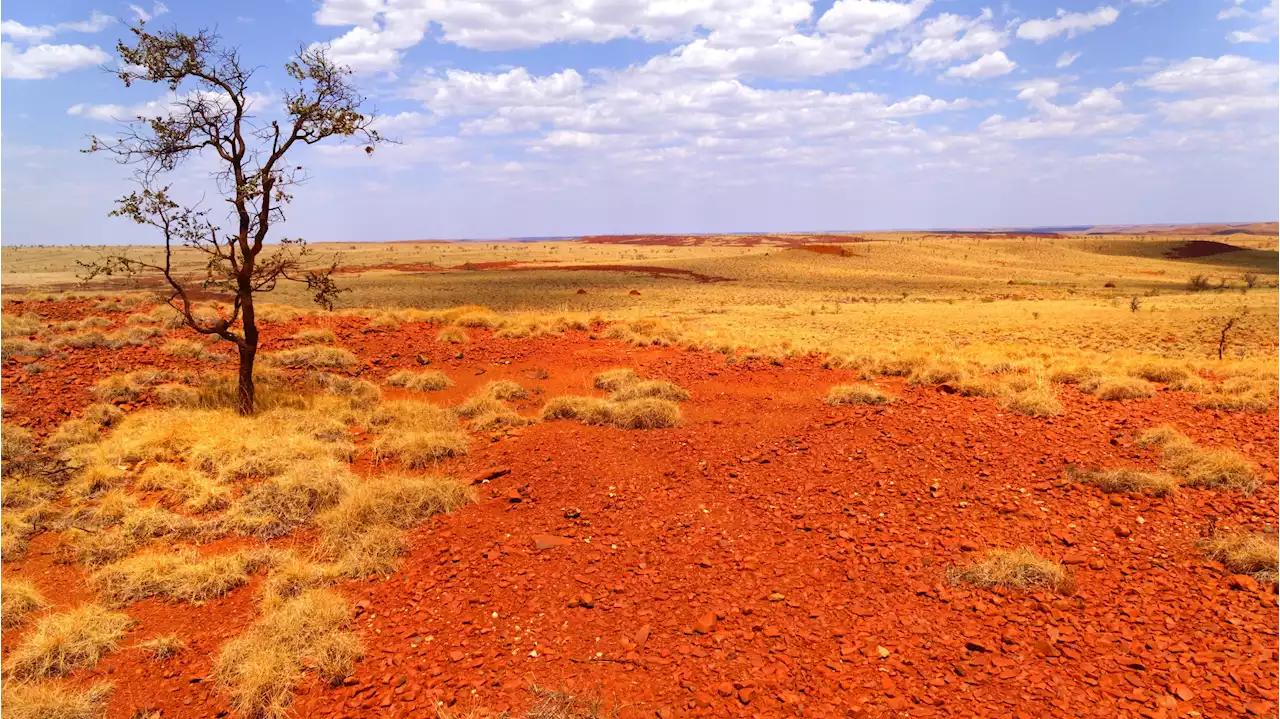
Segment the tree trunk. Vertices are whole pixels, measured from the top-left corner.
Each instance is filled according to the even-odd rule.
[[[242,322],[244,333],[243,341],[239,345],[239,366],[237,396],[237,410],[243,417],[255,414],[255,389],[253,373],[259,339],[252,293],[242,281]]]
[[[246,344],[239,346],[239,365],[237,395],[237,410],[241,415],[248,416],[253,415],[255,411],[255,389],[253,373],[257,347],[255,342],[253,346]]]

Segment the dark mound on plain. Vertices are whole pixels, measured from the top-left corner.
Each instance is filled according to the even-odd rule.
[[[1215,241],[1195,240],[1174,247],[1165,252],[1165,257],[1173,259],[1191,259],[1217,255],[1245,250],[1246,248]]]

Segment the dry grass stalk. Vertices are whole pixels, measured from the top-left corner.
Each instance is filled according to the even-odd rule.
[[[93,573],[89,578],[89,583],[101,597],[117,605],[127,604],[154,596],[193,603],[198,603],[223,595],[249,581],[250,574],[271,562],[271,554],[264,552],[241,552],[202,559],[197,551],[190,548],[168,553],[144,553],[107,566]]]
[[[439,342],[451,344],[462,344],[468,341],[467,332],[460,327],[450,326],[442,329],[438,332],[436,337]]]
[[[5,683],[0,691],[0,703],[3,707],[6,719],[99,719],[106,715],[107,701],[113,689],[109,683],[97,683],[85,689],[81,689],[54,682],[19,682],[11,681]]]
[[[157,661],[162,661],[174,657],[186,649],[186,642],[175,634],[162,635],[140,642],[135,646]]]
[[[341,348],[316,345],[309,345],[268,353],[262,357],[266,363],[274,366],[301,369],[349,369],[360,364],[359,359],[351,352]]]
[[[292,335],[292,339],[306,342],[317,343],[337,343],[337,337],[331,330],[323,328],[305,328]]]
[[[1128,468],[1076,470],[1070,472],[1071,477],[1077,481],[1099,487],[1103,491],[1109,493],[1126,492],[1148,494],[1154,496],[1167,496],[1176,493],[1179,485],[1176,479],[1168,475],[1145,472]]]
[[[1201,541],[1199,546],[1206,556],[1215,561],[1221,562],[1229,571],[1238,574],[1247,574],[1262,582],[1277,582],[1277,570],[1280,569],[1280,539],[1273,533],[1221,532]]]
[[[1068,593],[1072,587],[1072,578],[1066,569],[1055,561],[1038,556],[1030,548],[1023,547],[1013,550],[991,550],[984,560],[964,567],[950,567],[947,573],[949,582],[969,584],[983,588],[1001,587],[1020,590],[1044,590],[1060,593]]]
[[[1251,494],[1262,485],[1257,468],[1245,458],[1229,450],[1206,450],[1199,447],[1175,429],[1167,425],[1142,432],[1137,438],[1140,445],[1147,447],[1155,446],[1160,447],[1164,455],[1162,467],[1183,480],[1182,484],[1186,486],[1212,489],[1225,488]]]
[[[849,404],[866,405],[886,405],[892,403],[897,398],[874,387],[867,385],[854,384],[834,386],[830,389],[825,400],[828,405],[845,405]]]
[[[612,426],[621,429],[652,429],[672,427],[680,423],[680,410],[676,403],[665,400],[648,398],[617,402],[593,397],[565,396],[553,398],[544,405],[541,415],[544,420],[573,419],[589,425]]]
[[[216,660],[215,674],[228,693],[234,710],[244,717],[275,719],[288,716],[293,686],[300,681],[305,671],[315,672],[321,680],[336,683],[349,676],[362,653],[359,641],[351,630],[348,608],[344,600],[335,593],[318,589],[304,592],[269,609],[239,637],[227,643]]]
[[[98,605],[89,604],[42,618],[9,657],[4,670],[16,679],[25,680],[62,675],[79,668],[92,666],[98,662],[104,654],[114,649],[134,622],[128,615],[111,611]]]
[[[454,383],[441,371],[426,371],[418,372],[405,370],[396,372],[387,377],[386,384],[416,391],[436,391],[445,389]]]
[[[25,622],[32,613],[49,607],[50,603],[43,596],[32,582],[25,580],[5,580],[0,583],[0,627],[8,629],[18,626]]]

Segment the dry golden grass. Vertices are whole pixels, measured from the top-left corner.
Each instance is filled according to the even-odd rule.
[[[467,342],[468,338],[466,332],[462,328],[454,326],[450,326],[442,329],[437,333],[436,338],[439,342],[450,344],[461,344]]]
[[[1280,569],[1280,540],[1275,533],[1220,532],[1200,542],[1199,547],[1209,558],[1222,563],[1230,571],[1237,574],[1247,574],[1262,582],[1276,582],[1278,569]]]
[[[305,346],[268,353],[262,357],[264,362],[272,366],[300,369],[348,369],[359,365],[360,361],[352,352],[341,348],[318,345],[307,345]]]
[[[32,313],[27,313],[20,316],[10,315],[0,315],[0,338],[8,339],[15,337],[23,337],[35,335],[41,332],[43,328],[42,320],[39,315]]]
[[[1055,561],[1041,557],[1029,548],[1023,547],[1013,550],[990,550],[984,560],[964,567],[950,567],[947,574],[950,583],[964,583],[984,588],[1001,587],[1020,590],[1044,590],[1060,593],[1069,593],[1072,587],[1072,578],[1066,569]]]
[[[97,399],[107,402],[115,401],[136,402],[152,386],[175,379],[169,372],[150,370],[140,370],[131,373],[110,375],[97,382],[91,390]]]
[[[614,392],[642,380],[634,370],[627,368],[619,369],[607,370],[597,375],[594,379],[594,386],[598,389],[610,392]]]
[[[225,509],[230,503],[232,497],[230,488],[205,474],[175,465],[167,464],[154,464],[147,467],[139,476],[134,486],[141,491],[163,491],[164,502],[169,506],[179,506],[190,513],[199,514]]]
[[[0,703],[3,707],[6,719],[99,719],[106,715],[107,701],[113,689],[109,683],[98,683],[84,689],[47,681],[35,682],[10,682],[5,683],[0,692]]]
[[[335,506],[359,481],[347,464],[333,460],[317,459],[298,463],[279,475],[265,479],[250,486],[242,500],[234,505],[223,518],[224,525],[249,534],[281,535],[294,527],[310,524],[318,514]]]
[[[95,443],[99,437],[99,426],[87,420],[81,419],[69,419],[62,423],[56,432],[47,439],[45,444],[46,448],[57,451],[78,445]]]
[[[26,621],[31,613],[47,608],[50,604],[39,591],[37,587],[29,580],[0,580],[0,627],[8,629],[18,626]]]
[[[349,398],[354,406],[366,408],[374,406],[381,400],[382,392],[377,385],[369,381],[326,372],[309,372],[306,377],[307,381],[311,386],[319,388],[328,394]]]
[[[672,382],[661,380],[644,380],[627,385],[611,394],[611,399],[621,402],[631,400],[646,398],[653,398],[679,402],[688,400],[690,396],[687,390]]]
[[[19,464],[27,460],[31,455],[35,446],[34,439],[30,431],[16,425],[5,423],[0,425],[0,460],[6,463]]]
[[[6,361],[13,357],[42,357],[50,352],[50,346],[40,342],[23,338],[8,338],[0,341],[0,360]]]
[[[351,542],[375,527],[385,526],[403,529],[420,523],[431,516],[452,511],[475,501],[475,492],[469,487],[449,478],[388,475],[352,486],[336,506],[322,514],[318,519],[327,547],[339,553]]]
[[[454,383],[442,372],[433,370],[417,372],[405,370],[393,373],[386,379],[386,384],[416,391],[436,391],[445,389]]]
[[[681,417],[679,406],[675,403],[667,400],[647,398],[618,402],[592,397],[565,396],[552,398],[544,405],[541,414],[543,420],[572,419],[590,425],[611,426],[621,429],[653,429],[673,427],[679,424]]]
[[[193,549],[185,549],[175,552],[143,553],[101,568],[88,577],[89,585],[104,599],[119,606],[155,596],[178,601],[198,603],[220,596],[248,582],[251,574],[271,562],[270,553],[251,551],[203,558]]]
[[[420,431],[397,429],[388,429],[380,434],[371,446],[377,460],[397,459],[406,468],[422,468],[431,466],[447,458],[465,455],[468,450],[469,440],[466,434],[458,430],[447,431],[433,430]]]
[[[146,653],[150,657],[157,661],[163,661],[178,655],[186,649],[186,642],[175,634],[165,634],[137,643],[135,647]]]
[[[109,495],[99,504],[99,514],[90,517],[89,526],[74,525],[69,535],[69,546],[81,563],[89,567],[96,567],[120,560],[155,540],[166,539],[173,540],[192,536],[202,528],[199,522],[183,515],[176,514],[157,506],[139,507],[129,497],[118,517],[101,513],[108,504]]]
[[[1058,415],[1062,413],[1063,407],[1050,383],[1046,382],[1037,382],[1024,389],[1008,391],[1000,396],[998,403],[1001,407],[1009,411],[1037,418],[1044,418]]]
[[[1198,397],[1194,403],[1195,408],[1223,411],[1244,411],[1260,413],[1266,412],[1275,404],[1276,380],[1272,378],[1232,377],[1215,386],[1209,387],[1207,392]]]
[[[1176,479],[1168,475],[1145,472],[1128,468],[1076,470],[1068,472],[1070,476],[1077,481],[1099,487],[1103,491],[1108,493],[1125,492],[1148,494],[1154,496],[1167,496],[1176,493],[1179,485]]]
[[[1154,389],[1148,381],[1135,377],[1098,377],[1080,385],[1082,391],[1096,395],[1100,399],[1111,401],[1120,401],[1150,397],[1154,395]]]
[[[1167,471],[1181,478],[1184,486],[1212,489],[1224,488],[1251,494],[1262,485],[1257,468],[1242,456],[1227,450],[1206,450],[1199,447],[1175,429],[1167,425],[1142,432],[1137,438],[1140,445],[1148,447],[1155,446],[1161,448],[1164,456],[1162,466]]]
[[[179,339],[167,342],[161,347],[162,351],[170,356],[208,362],[222,362],[231,359],[228,354],[216,352],[211,352],[207,345],[196,341]]]
[[[109,427],[117,425],[124,417],[125,413],[117,407],[111,404],[103,402],[97,402],[88,406],[84,411],[82,416],[85,420],[93,423],[101,427]]]
[[[855,385],[839,385],[831,388],[826,397],[826,403],[830,405],[844,405],[848,404],[869,405],[886,405],[892,403],[897,398],[874,387],[867,385],[853,384]]]
[[[528,398],[528,392],[519,384],[511,380],[495,380],[487,383],[476,395],[491,398],[502,401],[511,401],[522,400]]]
[[[382,403],[371,412],[367,420],[370,428],[380,430],[388,428],[406,430],[437,430],[442,431],[456,429],[458,425],[456,413],[429,403],[413,400],[395,400]]]
[[[1151,382],[1156,382],[1166,384],[1182,384],[1188,382],[1193,375],[1186,367],[1172,364],[1149,361],[1141,361],[1136,364],[1130,366],[1127,371],[1132,376]]]
[[[106,653],[115,649],[119,641],[134,623],[128,615],[111,611],[99,605],[90,604],[41,618],[10,655],[5,666],[6,673],[22,681],[65,674],[78,668],[94,666]]]
[[[473,431],[490,431],[506,427],[520,427],[536,423],[538,419],[521,415],[515,411],[498,403],[498,407],[491,407],[474,414],[468,423],[468,427]]]
[[[27,553],[29,536],[35,531],[34,523],[27,521],[24,514],[6,509],[0,512],[0,560],[10,561],[22,558]]]
[[[337,343],[337,337],[331,330],[323,328],[305,328],[292,335],[292,339],[306,342],[317,343]]]
[[[509,717],[512,719],[601,719],[605,717],[616,719],[620,711],[616,706],[610,712],[603,712],[599,700],[593,697],[579,697],[534,684],[528,689],[535,698],[534,704],[523,714]],[[459,713],[459,707],[437,707],[436,719],[488,719],[499,716],[506,719],[511,715],[505,713],[497,714],[477,705],[469,708],[464,712]]]
[[[448,478],[387,475],[355,485],[338,505],[321,517],[320,523],[326,532],[333,536],[353,536],[369,526],[383,524],[404,528],[417,524],[434,515],[452,511],[475,501],[475,492],[464,484]]]
[[[243,717],[276,719],[288,716],[293,686],[301,680],[304,671],[312,671],[323,681],[335,683],[349,676],[362,653],[359,641],[351,630],[347,605],[339,595],[323,590],[310,590],[269,609],[240,636],[225,644],[216,661],[214,673],[229,695],[234,709]]]

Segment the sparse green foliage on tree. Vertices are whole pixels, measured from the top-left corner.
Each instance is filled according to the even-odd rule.
[[[284,209],[293,199],[289,190],[306,178],[304,168],[286,158],[293,149],[332,138],[356,138],[365,143],[367,152],[384,139],[372,128],[373,115],[360,112],[364,99],[350,81],[351,70],[333,63],[324,47],[304,48],[284,68],[294,85],[283,91],[281,115],[265,121],[252,115],[250,84],[255,70],[244,65],[237,49],[223,47],[217,34],[203,30],[191,35],[174,30],[151,32],[141,24],[130,28],[133,43],[119,42],[120,68],[113,71],[127,88],[142,81],[183,93],[161,117],[138,117],[126,123],[117,138],[92,137],[86,152],[106,152],[123,164],[135,165],[137,188],[119,200],[111,214],[157,229],[164,238],[163,262],[146,262],[124,255],[108,255],[93,263],[82,263],[85,282],[99,277],[153,275],[163,277],[169,303],[194,331],[233,342],[239,350],[238,410],[247,415],[254,411],[253,368],[259,341],[254,302],[256,294],[273,291],[281,280],[304,283],[320,305],[330,309],[341,290],[332,279],[337,257],[324,266],[316,262],[303,239],[281,239],[268,246],[268,233],[285,220]],[[195,155],[212,155],[218,163],[213,178],[229,209],[226,219],[213,216],[210,210],[179,203],[160,179]],[[215,318],[196,316],[192,306],[193,290],[225,297],[231,309]],[[174,252],[185,247],[205,255],[203,271],[181,276],[174,265]]]

